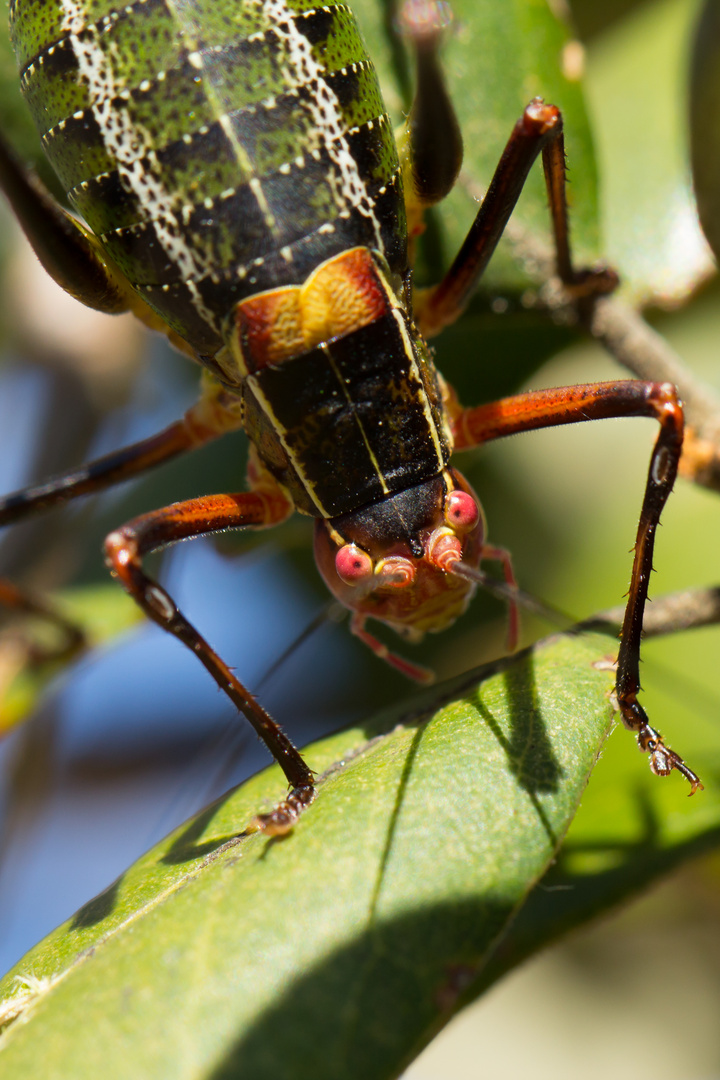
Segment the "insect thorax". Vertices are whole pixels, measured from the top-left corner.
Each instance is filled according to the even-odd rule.
[[[387,267],[368,248],[354,248],[327,261],[315,270],[302,287],[282,287],[239,303],[227,364],[229,381],[242,385],[244,426],[265,465],[291,496],[297,509],[317,517],[334,518],[441,474],[449,459],[449,443],[438,379],[424,341],[414,327],[400,295],[389,283]]]

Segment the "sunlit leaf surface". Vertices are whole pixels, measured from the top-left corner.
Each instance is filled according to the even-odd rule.
[[[22,1020],[8,1027],[0,1057],[4,1077],[27,1075],[224,1075],[234,1068],[254,1078],[292,1076],[292,1061],[323,1049],[312,1069],[317,1077],[394,1075],[400,1062],[425,1043],[476,979],[522,900],[546,868],[575,811],[612,716],[606,637],[559,638],[509,663],[478,686],[472,683],[437,712],[430,694],[408,714],[389,716],[310,747],[308,760],[324,778],[316,801],[287,840],[270,841],[260,834],[237,838],[259,807],[281,797],[284,785],[276,767],[263,773],[168,839],[24,959],[2,984],[11,1001],[33,986],[41,990]],[[120,1040],[124,1052],[107,1056],[107,1046]]]

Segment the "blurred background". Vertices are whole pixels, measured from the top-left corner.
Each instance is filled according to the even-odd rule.
[[[234,436],[129,485],[1,534],[0,572],[37,589],[54,591],[89,623],[100,645],[52,679],[20,677],[11,637],[0,639],[0,691],[8,733],[0,746],[0,973],[178,823],[233,784],[265,765],[268,757],[182,646],[136,618],[133,607],[107,580],[99,549],[105,533],[140,512],[202,493],[243,488],[246,447]],[[573,937],[513,975],[447,1029],[405,1075],[413,1080],[447,1077],[575,1076],[580,1058],[584,1076],[720,1078],[719,860],[713,855],[690,865],[626,911]],[[578,228],[580,249],[604,256],[623,276],[625,296],[638,303],[696,373],[720,391],[720,292],[697,221],[691,189],[687,122],[691,35],[701,5],[695,0],[573,0],[568,13],[578,34],[564,47],[565,78],[583,83],[599,174],[599,237],[583,222]],[[197,395],[197,369],[127,319],[98,317],[58,294],[3,217],[0,394],[0,490],[9,491],[154,432],[178,417]],[[183,544],[156,561],[163,584],[299,745],[410,694],[406,681],[379,663],[335,621],[325,621],[263,685],[263,676],[327,604],[327,596],[313,566],[310,522],[297,518],[270,533]],[[630,555],[655,428],[647,422],[622,421],[537,433],[493,445],[460,463],[484,503],[492,542],[510,548],[522,587],[580,618],[620,602],[629,578]],[[438,364],[469,404],[520,389],[624,377],[603,351],[537,313],[503,253],[466,320],[437,341]],[[718,750],[720,629],[712,628],[646,644],[643,698],[653,720],[692,764]],[[718,581],[719,498],[681,482],[663,515],[652,594]],[[505,629],[502,606],[481,595],[456,627],[410,653],[444,677],[503,654]],[[621,731],[612,736],[592,783],[630,788],[647,765]],[[579,217],[596,194],[587,140],[575,150],[568,125],[571,194]],[[462,75],[460,54],[476,4],[456,2],[457,22],[447,61],[451,80]],[[419,267],[447,264],[442,219],[432,220]],[[34,154],[11,96],[4,113],[24,154]],[[509,106],[511,119],[536,88],[521,81]],[[503,116],[487,155],[496,161],[510,126]],[[528,644],[548,629],[527,615],[523,641]],[[463,100],[465,138],[481,105]],[[16,76],[7,56],[0,81],[12,95]],[[404,81],[399,77],[390,108],[402,109]],[[14,723],[34,700],[31,721]],[[672,777],[677,799],[685,798],[679,778]]]

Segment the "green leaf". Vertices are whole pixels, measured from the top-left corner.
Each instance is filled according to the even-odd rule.
[[[321,776],[318,796],[289,837],[279,841],[243,831],[256,812],[282,796],[282,778],[275,765],[212,806],[166,840],[23,959],[0,985],[0,1021],[9,1024],[0,1040],[2,1077],[162,1076],[283,1078],[297,1076],[297,1061],[312,1061],[314,1077],[394,1077],[456,1011],[531,952],[720,840],[720,800],[715,783],[694,800],[684,800],[680,783],[662,782],[647,772],[620,783],[611,770],[589,789],[557,863],[537,885],[569,826],[611,719],[608,637],[565,635],[419,699],[410,712],[389,714],[309,747],[308,759]],[[630,737],[618,734],[612,743],[627,762]],[[717,760],[699,763],[708,782],[717,774]]]
[[[592,106],[602,182],[602,212],[606,258],[620,272],[625,294],[634,303],[678,304],[712,271],[712,263],[697,222],[687,151],[686,84],[690,38],[698,6],[696,0],[663,0],[643,5],[594,42],[589,50],[587,93]]]
[[[705,751],[693,749],[692,760],[706,784],[705,790],[692,799],[682,797],[680,785],[661,783],[648,771],[635,770],[621,731],[610,740],[555,862],[529,898],[506,939],[500,945],[483,976],[487,987],[522,961],[575,928],[636,897],[652,883],[663,878],[688,861],[717,848],[720,843],[720,801],[716,782],[720,771],[720,748],[709,746]]]
[[[720,126],[717,121],[720,110],[720,12],[714,0],[706,0],[695,28],[691,66],[690,101],[690,132],[693,179],[699,214],[705,235],[716,257],[720,256]]]
[[[469,678],[437,712],[439,689],[422,697],[409,714],[391,714],[309,748],[309,762],[323,777],[317,799],[287,839],[275,842],[258,833],[236,838],[259,808],[282,797],[283,783],[276,766],[262,773],[169,838],[22,960],[1,985],[7,1018],[29,992],[33,1003],[1,1039],[0,1066],[3,1076],[251,1076],[256,1080],[296,1075],[297,1061],[312,1060],[315,1077],[391,1076],[425,1044],[481,977],[484,964],[522,901],[548,866],[576,808],[612,716],[606,637],[565,636],[503,664],[478,684]]]

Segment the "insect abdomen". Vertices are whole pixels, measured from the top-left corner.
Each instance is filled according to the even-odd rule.
[[[392,271],[406,270],[404,211],[396,149],[374,71],[348,6],[331,1],[320,7],[300,0],[145,0],[123,7],[105,0],[18,0],[11,7],[11,32],[22,71],[22,87],[50,159],[68,193],[69,200],[100,239],[104,249],[142,296],[201,355],[213,355],[224,341],[227,318],[239,300],[265,289],[302,282],[319,262],[360,244],[382,251]]]

